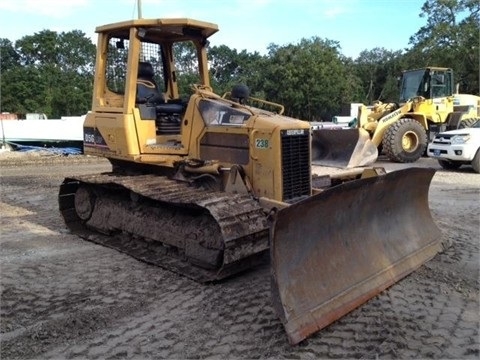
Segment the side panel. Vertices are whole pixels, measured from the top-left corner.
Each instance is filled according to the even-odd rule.
[[[84,125],[84,144],[85,154],[106,157],[128,158],[139,154],[139,150],[136,130],[134,121],[131,115],[99,113],[88,113]]]
[[[249,139],[247,134],[232,134],[222,133],[206,132],[200,142],[200,157],[203,159],[214,159],[223,162],[234,164],[247,165],[249,161]]]
[[[281,201],[282,197],[281,188],[282,190],[281,161],[280,142],[278,132],[274,134],[271,129],[255,129],[250,132],[251,164],[250,167],[252,183],[255,195],[259,197],[264,197]]]

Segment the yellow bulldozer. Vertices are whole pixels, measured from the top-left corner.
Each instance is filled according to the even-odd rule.
[[[247,86],[235,86],[230,93],[221,96],[213,92],[209,80],[207,53],[208,38],[219,30],[215,24],[191,19],[138,19],[97,27],[98,39],[92,108],[84,123],[84,154],[107,158],[112,164],[112,172],[65,178],[59,189],[59,209],[69,229],[83,238],[121,251],[145,262],[166,268],[200,282],[218,281],[269,260],[272,279],[272,302],[285,327],[290,344],[295,344],[349,312],[431,259],[440,250],[439,233],[428,207],[428,189],[435,170],[414,168],[388,173],[374,167],[341,175],[312,175],[312,133],[309,123],[281,115],[283,106],[250,97]],[[186,67],[197,74],[190,94],[179,94],[178,81]],[[193,46],[197,57],[193,64],[178,64],[175,59],[185,46]]]
[[[385,103],[377,102],[369,109],[365,106],[359,107],[358,124],[359,128],[367,130],[374,145],[381,149],[391,161],[406,163],[417,161],[425,152],[429,142],[438,132],[471,126],[480,116],[480,97],[472,95],[454,93],[454,85],[453,70],[449,68],[429,67],[427,68],[404,71],[402,75],[400,90],[400,103]]]

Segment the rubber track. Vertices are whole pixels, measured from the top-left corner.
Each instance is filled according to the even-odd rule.
[[[104,174],[66,178],[60,188],[59,197],[59,207],[66,224],[72,232],[87,240],[116,249],[148,263],[162,267],[201,282],[219,280],[251,267],[266,260],[266,251],[268,247],[268,226],[265,212],[253,198],[248,195],[234,194],[196,188],[186,183],[155,175],[145,175],[125,176],[108,173]],[[126,189],[144,198],[151,200],[155,207],[176,206],[207,211],[217,223],[224,241],[224,263],[221,269],[212,270],[202,269],[187,262],[178,251],[172,251],[157,241],[149,241],[132,234],[102,234],[89,228],[75,213],[75,192],[81,184],[89,184],[96,187],[100,193],[102,189],[119,190]],[[208,239],[199,239],[199,244],[203,240],[208,241]]]

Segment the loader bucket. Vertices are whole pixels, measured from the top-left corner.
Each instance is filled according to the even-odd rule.
[[[369,133],[366,130],[359,128],[354,129],[343,129],[339,130],[331,129],[324,129],[312,130],[312,165],[319,165],[342,168],[348,168],[371,165],[378,159],[378,151],[376,146],[371,142]]]
[[[381,176],[351,181],[331,188],[300,202],[278,211],[274,218],[270,234],[271,248],[273,305],[283,323],[291,344],[296,344],[345,315],[413,271],[434,256],[441,248],[441,235],[430,213],[428,202],[429,185],[436,170],[421,168],[410,168],[389,173]]]

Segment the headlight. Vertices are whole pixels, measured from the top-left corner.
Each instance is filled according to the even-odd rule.
[[[451,144],[465,144],[470,139],[470,135],[466,134],[459,134],[461,135],[456,135],[451,138]]]

